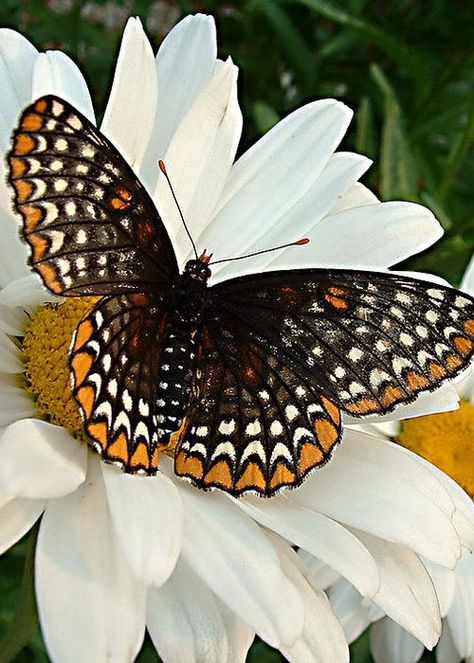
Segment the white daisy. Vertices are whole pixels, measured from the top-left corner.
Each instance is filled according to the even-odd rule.
[[[394,421],[389,424],[373,425],[372,431],[385,432],[388,437],[395,437],[398,442],[430,462],[423,463],[429,469],[466,503],[465,491],[474,500],[474,446],[474,368],[470,367],[462,379],[454,383],[462,402],[457,410],[403,421]],[[379,602],[367,600],[343,578],[336,579],[326,568],[323,573],[330,574],[329,581],[325,581],[320,564],[312,559],[313,572],[317,574],[324,589],[328,589],[330,600],[342,622],[349,642],[353,642],[371,622],[370,637],[372,656],[377,663],[415,663],[421,658],[425,645],[412,635],[413,630],[393,613],[388,611]],[[424,559],[425,566],[430,575],[438,597],[442,620],[442,634],[436,649],[436,659],[440,663],[474,662],[474,555],[471,547],[465,546],[459,563],[454,570],[443,568]],[[474,256],[462,281],[461,289],[474,295]],[[471,529],[474,516],[474,504],[470,503],[470,511]]]
[[[141,645],[146,625],[163,660],[243,661],[255,632],[294,661],[346,661],[349,655],[343,632],[323,592],[314,585],[306,567],[289,545],[293,543],[328,563],[367,597],[380,597],[384,606],[406,602],[405,613],[415,620],[414,634],[431,646],[441,629],[436,597],[418,554],[446,568],[455,566],[467,538],[469,511],[463,499],[404,450],[359,431],[349,431],[333,460],[298,489],[267,500],[252,497],[237,500],[220,493],[203,493],[176,478],[166,456],[156,477],[129,476],[102,462],[66,430],[75,428],[68,389],[67,350],[80,313],[73,300],[54,309],[42,306],[50,298],[26,266],[27,250],[18,240],[16,222],[9,205],[10,195],[1,176],[0,317],[1,323],[0,372],[2,436],[0,440],[0,549],[7,550],[42,516],[36,553],[36,591],[42,630],[51,659],[83,661],[132,661]],[[237,70],[231,61],[217,60],[214,22],[201,15],[186,18],[168,35],[155,59],[138,20],[130,19],[123,37],[112,90],[101,128],[127,159],[157,201],[182,266],[191,250],[168,190],[159,178],[155,160],[164,157],[189,226],[199,246],[206,246],[225,258],[307,234],[312,240],[310,247],[220,266],[214,273],[214,281],[241,273],[277,267],[315,265],[384,269],[433,243],[442,235],[440,226],[427,209],[408,203],[380,203],[357,180],[370,165],[366,157],[335,151],[352,116],[342,103],[330,99],[311,103],[289,115],[234,164],[242,124],[236,89]],[[43,93],[54,93],[69,101],[93,121],[93,108],[84,78],[69,58],[56,51],[39,54],[19,33],[0,31],[1,82],[0,133],[3,151],[8,149],[10,132],[22,108]],[[411,411],[428,412],[434,399],[442,410],[455,407],[456,393],[447,387],[435,397],[419,400]],[[33,372],[38,377],[35,403],[24,385],[33,385]]]

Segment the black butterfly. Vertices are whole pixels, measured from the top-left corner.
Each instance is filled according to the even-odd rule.
[[[149,195],[116,149],[88,120],[64,100],[45,95],[23,112],[9,156],[10,181],[15,189],[15,206],[23,218],[23,235],[31,250],[30,262],[51,292],[67,296],[99,296],[97,303],[78,325],[69,356],[74,392],[90,442],[105,459],[121,465],[128,472],[156,473],[160,449],[174,452],[176,474],[189,478],[199,488],[217,487],[235,495],[250,491],[269,496],[285,486],[298,486],[310,470],[325,463],[341,437],[341,410],[354,416],[390,412],[397,404],[411,402],[420,391],[432,390],[464,369],[474,352],[474,299],[452,289],[397,275],[343,270],[307,269],[271,272],[236,278],[209,287],[209,256],[189,261],[180,275],[170,239]]]

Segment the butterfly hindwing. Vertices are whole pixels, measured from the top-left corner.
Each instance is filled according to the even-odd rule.
[[[175,457],[175,470],[177,474],[188,478],[200,488],[216,487],[235,495],[250,491],[269,496],[286,486],[298,486],[310,470],[326,462],[341,436],[340,412],[336,404],[290,363],[284,363],[262,345],[248,340],[230,322],[217,331],[206,325],[201,342],[201,353],[197,368],[202,376],[198,379],[196,399],[191,404],[188,417],[181,433]]]
[[[220,283],[212,289],[213,311],[209,317],[231,316],[253,341],[269,348],[286,362],[294,362],[304,374],[315,376],[323,391],[346,412],[354,416],[390,412],[397,404],[410,402],[421,392],[435,389],[446,379],[454,377],[467,366],[474,352],[474,299],[449,287],[394,274],[339,270],[305,269],[247,276]]]
[[[109,141],[80,113],[64,100],[50,95],[39,99],[24,111],[13,136],[13,146],[8,157],[10,169],[9,180],[15,191],[15,206],[23,218],[23,235],[31,250],[30,262],[48,288],[57,295],[95,295],[150,290],[152,283],[168,284],[179,275],[173,248],[163,224],[149,196],[123,158]]]
[[[158,464],[157,381],[156,377],[159,371],[163,332],[167,316],[163,303],[146,295],[135,293],[103,297],[79,324],[72,342],[70,357],[73,393],[83,415],[85,431],[95,447],[105,460],[114,462],[130,472],[140,471],[151,474],[155,472]]]

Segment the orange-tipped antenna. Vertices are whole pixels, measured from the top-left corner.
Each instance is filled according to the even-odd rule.
[[[309,243],[311,239],[307,238],[302,238],[298,240],[267,249],[255,252],[241,256],[222,259],[209,263],[210,265],[214,265],[220,263],[229,261],[233,261],[256,256],[270,252],[293,246],[301,246]]]
[[[164,161],[160,159],[158,161],[158,165],[161,172],[162,172],[166,179],[171,192],[179,213],[185,229],[188,236],[191,242],[195,256],[196,260],[199,260],[197,250],[194,242],[187,225],[180,207],[178,202],[166,169]]]

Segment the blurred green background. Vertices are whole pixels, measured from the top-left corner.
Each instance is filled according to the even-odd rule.
[[[474,133],[474,55],[472,2],[460,0],[398,1],[255,0],[194,2],[165,0],[1,0],[0,24],[22,31],[39,49],[60,48],[74,59],[87,77],[98,114],[102,114],[109,91],[121,32],[128,16],[139,15],[155,48],[174,23],[189,12],[209,12],[216,17],[221,58],[230,54],[240,69],[240,99],[245,121],[241,152],[282,117],[305,102],[322,97],[335,97],[347,103],[356,114],[342,147],[369,155],[375,163],[363,181],[384,200],[403,199],[428,205],[445,228],[444,238],[435,246],[402,266],[437,273],[457,285],[474,249],[474,160],[472,156]],[[48,661],[37,624],[32,589],[32,565],[34,533],[0,558],[0,662],[42,663]],[[261,642],[254,643],[247,660],[251,663],[276,663],[285,659]],[[353,663],[370,662],[367,633],[352,646]],[[151,645],[146,642],[138,662],[151,663],[158,660]],[[424,661],[434,660],[433,654],[426,654]]]

